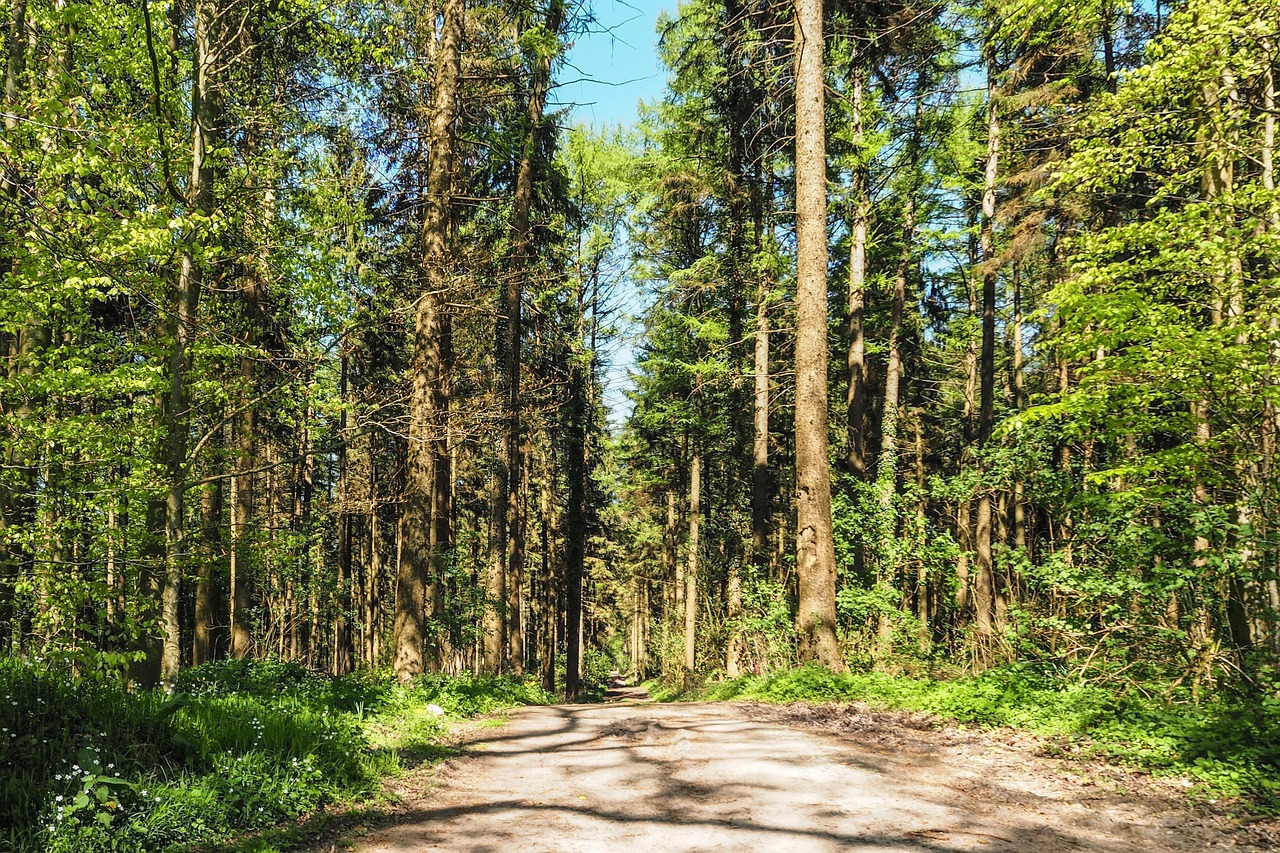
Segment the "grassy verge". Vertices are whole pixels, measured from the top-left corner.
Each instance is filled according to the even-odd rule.
[[[0,848],[18,853],[111,853],[192,848],[294,821],[329,804],[361,801],[378,792],[380,779],[446,754],[439,742],[449,721],[518,705],[551,701],[539,687],[502,678],[431,676],[405,687],[386,675],[317,676],[294,664],[228,661],[185,671],[175,693],[126,692],[117,684],[74,679],[38,663],[0,657]]]
[[[986,727],[1011,726],[1050,738],[1050,747],[1066,754],[1102,757],[1160,775],[1186,776],[1198,782],[1197,790],[1205,796],[1243,798],[1257,811],[1280,815],[1280,698],[1272,696],[1250,703],[1221,701],[1184,703],[1133,695],[1119,696],[1100,687],[1063,683],[1023,665],[994,669],[980,676],[950,680],[919,679],[875,673],[838,674],[812,667],[715,683],[692,695],[683,695],[656,682],[646,685],[659,701],[686,699],[797,702],[860,701],[879,708],[925,712],[966,724]]]

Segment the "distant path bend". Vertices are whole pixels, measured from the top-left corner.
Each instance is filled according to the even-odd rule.
[[[845,709],[782,708],[749,704],[620,704],[535,707],[520,710],[505,727],[478,731],[465,754],[442,771],[443,786],[422,792],[400,823],[364,838],[360,853],[525,853],[583,851],[654,853],[658,851],[923,851],[927,853],[1077,851],[1200,851],[1218,846],[1260,850],[1224,819],[1183,809],[1172,788],[1103,767],[1040,757],[1032,741],[1007,732],[990,734],[939,729],[915,717]]]

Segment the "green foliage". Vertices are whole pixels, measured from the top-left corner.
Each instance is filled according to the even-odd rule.
[[[757,662],[762,669],[784,668],[795,664],[795,623],[784,585],[773,579],[748,575],[743,584],[743,614],[736,625],[745,660]]]
[[[464,674],[458,676],[424,675],[415,680],[413,687],[414,701],[437,704],[453,717],[469,717],[489,713],[499,709],[522,705],[550,704],[556,699],[531,678],[521,681],[501,676]]]
[[[588,696],[601,697],[610,684],[611,676],[614,671],[620,671],[622,667],[620,662],[612,650],[592,646],[584,650],[582,664],[582,685]]]
[[[0,840],[19,853],[157,850],[218,840],[240,831],[262,829],[312,812],[326,804],[369,795],[381,777],[398,771],[406,761],[428,760],[445,754],[436,744],[449,721],[519,705],[551,701],[537,685],[494,676],[425,677],[409,686],[398,685],[391,676],[362,673],[339,679],[310,673],[298,664],[229,660],[184,671],[176,693],[126,692],[118,684],[74,679],[39,662],[0,658],[0,723],[11,744],[0,772],[4,811],[0,813]]]

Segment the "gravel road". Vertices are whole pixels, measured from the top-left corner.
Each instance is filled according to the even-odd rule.
[[[1187,807],[1176,782],[1155,782],[1105,765],[1047,757],[1041,742],[1010,732],[968,732],[917,716],[838,706],[765,706],[746,703],[626,704],[535,707],[519,711],[505,726],[473,731],[462,755],[403,793],[407,803],[393,825],[367,833],[356,847],[362,853],[597,851],[619,853],[665,851],[909,851],[1009,851],[1015,853],[1050,851],[1178,851],[1275,849],[1274,825],[1241,827],[1224,814]]]

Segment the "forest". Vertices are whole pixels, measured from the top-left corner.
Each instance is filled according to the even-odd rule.
[[[0,691],[33,702],[163,702],[228,680],[270,702],[263,677],[340,676],[361,710],[413,685],[506,685],[511,701],[589,700],[615,672],[683,695],[794,671],[828,686],[852,677],[1087,688],[1114,700],[1233,710],[1259,771],[1242,785],[1268,798],[1280,785],[1280,192],[1276,192],[1280,5],[1229,0],[685,0],[659,17],[656,38],[667,87],[631,127],[582,125],[558,95],[574,42],[601,34],[589,4],[546,0],[8,0],[3,20],[4,128],[0,141]],[[1,781],[0,840],[44,850],[32,819],[56,785],[38,714],[14,701]],[[54,739],[73,758],[84,744],[74,732]]]

